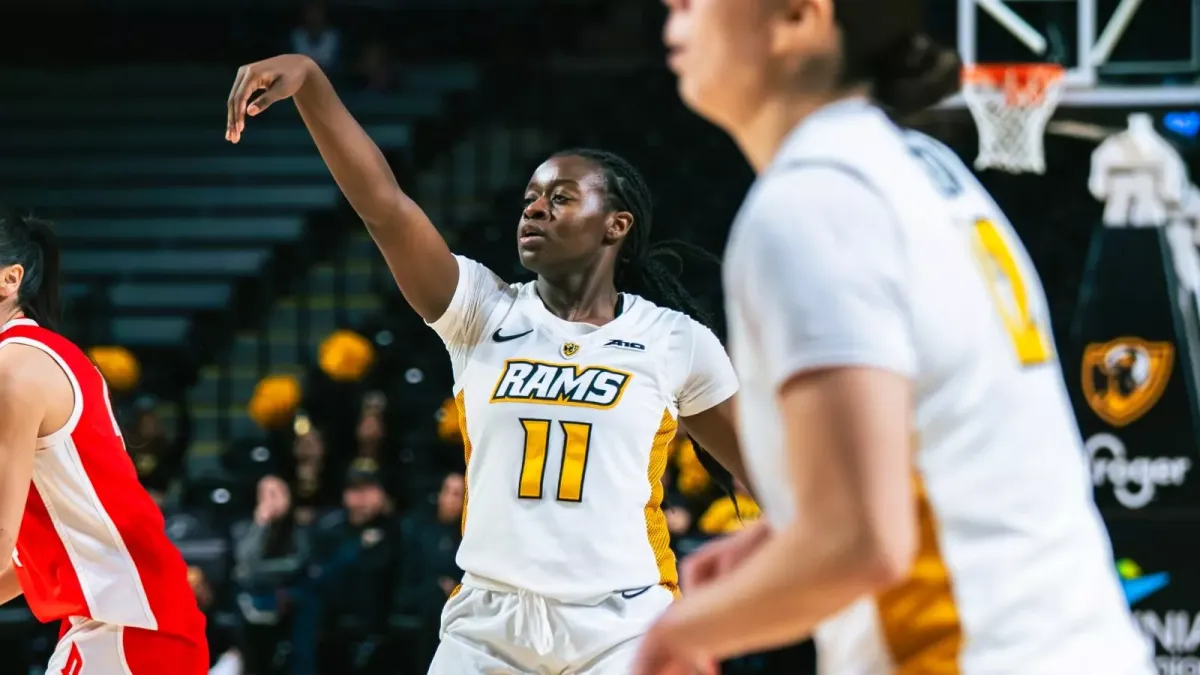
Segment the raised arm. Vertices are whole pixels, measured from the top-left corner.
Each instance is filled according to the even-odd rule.
[[[384,257],[402,293],[411,306],[428,322],[439,320],[450,304],[458,284],[459,266],[443,238],[420,207],[400,188],[382,153],[341,102],[327,77],[311,59],[302,55],[283,55],[241,67],[228,100],[226,140],[238,143],[245,128],[245,116],[255,116],[277,101],[293,97],[304,122],[340,189],[365,224]],[[251,101],[251,96],[260,91],[261,95]]]

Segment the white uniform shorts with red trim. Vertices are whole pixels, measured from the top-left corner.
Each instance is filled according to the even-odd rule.
[[[205,675],[208,671],[209,661],[207,645],[203,641],[198,644],[180,637],[161,632],[102,623],[90,620],[76,618],[71,620],[69,628],[61,637],[47,667],[46,675],[199,675]]]

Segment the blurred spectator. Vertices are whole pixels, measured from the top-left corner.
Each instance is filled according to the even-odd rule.
[[[126,445],[137,471],[139,480],[155,501],[161,507],[173,483],[181,477],[185,447],[169,438],[163,428],[156,409],[157,401],[149,397],[142,397],[136,402],[134,424],[126,435]]]
[[[217,597],[208,576],[201,567],[191,566],[188,570],[188,579],[199,606],[205,614],[207,623],[206,630],[209,649],[210,667],[210,675],[242,675],[243,671],[241,652],[239,648],[240,641],[235,623],[229,614],[219,611]]]
[[[678,558],[682,558],[696,548],[704,543],[704,538],[698,536],[695,530],[695,520],[693,511],[689,506],[689,501],[675,489],[676,472],[665,471],[661,480],[663,485],[664,495],[662,506],[668,530],[671,535],[670,546]]]
[[[465,480],[461,473],[453,472],[446,475],[438,493],[436,510],[432,517],[425,513],[414,513],[404,520],[402,527],[405,554],[397,595],[397,611],[432,620],[436,619],[450,594],[457,585],[462,574],[454,561],[460,541]]]
[[[698,525],[701,532],[707,535],[721,535],[731,533],[742,529],[746,524],[761,517],[760,508],[750,495],[744,484],[735,479],[734,483],[735,491],[733,496],[723,496],[715,500],[701,516]]]
[[[305,532],[297,526],[289,489],[286,483],[276,475],[261,478],[257,487],[258,496],[252,521],[234,526],[235,562],[233,578],[238,588],[238,604],[246,623],[245,632],[247,648],[247,671],[259,675],[281,671],[289,648],[290,623],[288,613],[289,594],[307,570],[309,547]]]
[[[398,84],[397,74],[387,44],[379,40],[375,40],[368,43],[362,52],[355,75],[359,86],[365,90],[379,92],[386,92],[394,90]]]
[[[679,506],[669,506],[664,509],[668,529],[672,537],[679,537],[687,535],[691,530],[693,522],[692,514],[685,507]]]
[[[348,473],[343,496],[343,507],[319,519],[314,526],[313,543],[312,592],[303,617],[298,614],[295,621],[301,624],[293,640],[299,648],[302,638],[316,642],[312,635],[320,635],[317,654],[318,673],[370,672],[388,628],[397,572],[400,568],[400,536],[391,515],[389,502],[382,485],[377,465],[370,459],[362,458],[355,461]]]
[[[703,500],[709,495],[712,485],[711,478],[698,459],[692,441],[685,435],[678,435],[672,445],[670,452],[672,461],[676,468],[678,474],[675,483],[675,489],[690,501]]]
[[[382,466],[390,459],[390,454],[383,449],[387,438],[385,416],[387,401],[385,395],[377,391],[371,391],[364,396],[357,426],[355,432],[355,439],[357,446],[356,457],[373,459]]]
[[[293,446],[293,456],[294,464],[290,477],[292,500],[295,506],[295,518],[299,524],[306,525],[312,522],[320,511],[337,506],[337,482],[330,479],[330,471],[327,466],[328,460],[323,433],[308,422],[307,417],[302,415],[297,417],[296,426],[296,436]]]
[[[423,511],[412,514],[403,521],[402,532],[404,553],[396,596],[395,610],[404,615],[408,629],[403,635],[402,651],[414,654],[416,663],[428,663],[436,647],[442,608],[461,580],[462,572],[454,561],[460,543],[465,482],[462,472],[450,472],[443,477],[433,514]]]
[[[389,432],[389,419],[387,415],[387,398],[382,392],[374,390],[364,395],[355,429],[355,441],[356,449],[354,459],[366,458],[374,461],[378,467],[381,479],[394,507],[403,508],[410,497],[398,481],[404,470],[401,466],[401,454]]]
[[[334,70],[338,64],[341,48],[341,33],[329,25],[325,8],[321,2],[315,1],[306,4],[302,18],[302,23],[293,30],[291,37],[291,48],[293,52],[307,55],[320,65],[324,70]]]

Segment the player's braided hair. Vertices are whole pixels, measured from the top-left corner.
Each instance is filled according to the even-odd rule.
[[[633,217],[633,225],[618,254],[614,281],[618,290],[637,294],[661,306],[681,312],[714,330],[713,318],[684,287],[673,267],[681,268],[685,257],[719,265],[717,257],[696,245],[681,241],[651,243],[653,201],[648,185],[639,171],[629,162],[615,153],[591,148],[576,148],[556,153],[556,157],[579,157],[592,162],[601,169],[607,195],[607,207],[612,210],[629,212]],[[732,497],[734,493],[732,474],[695,443],[700,462],[718,485]]]

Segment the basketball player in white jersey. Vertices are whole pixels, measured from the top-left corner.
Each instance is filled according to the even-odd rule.
[[[246,112],[253,116],[274,101],[292,96],[329,168],[379,246],[405,298],[444,340],[453,364],[456,400],[468,460],[463,540],[456,560],[467,575],[443,612],[441,643],[429,672],[439,675],[564,673],[574,675],[628,675],[639,637],[676,596],[678,579],[661,504],[668,446],[680,425],[740,476],[730,401],[737,388],[731,363],[713,333],[680,310],[695,311],[677,280],[650,255],[651,196],[641,176],[623,159],[602,151],[576,150],[556,154],[540,166],[528,183],[515,238],[522,265],[539,274],[536,283],[507,284],[480,263],[454,255],[420,208],[402,192],[381,154],[336,97],[327,79],[307,57],[284,56],[242,68],[230,98],[229,140],[239,140]]]
[[[670,0],[665,36],[681,95],[690,107],[731,134],[759,175],[734,224],[724,268],[733,358],[742,384],[738,409],[744,459],[768,524],[702,551],[684,577],[685,595],[647,635],[635,674],[683,673],[728,657],[816,635],[820,672],[829,674],[1148,675],[1154,671],[1145,641],[1136,632],[1116,579],[1109,540],[1093,503],[1082,448],[1053,344],[1042,288],[1027,255],[999,208],[963,164],[942,145],[894,126],[882,107],[901,115],[930,106],[957,88],[957,55],[935,45],[922,31],[923,4],[912,0]]]

